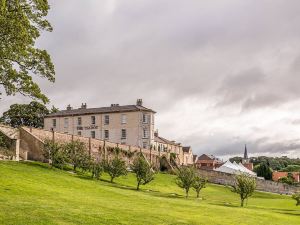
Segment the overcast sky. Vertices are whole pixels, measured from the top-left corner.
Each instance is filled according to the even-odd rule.
[[[266,155],[300,157],[300,28],[300,0],[294,0],[136,0],[70,0],[58,1],[50,0],[51,9],[48,18],[55,29],[53,33],[44,33],[37,44],[50,53],[56,67],[56,84],[40,81],[41,87],[51,100],[51,104],[63,109],[69,104],[77,108],[83,101],[90,107],[108,106],[112,103],[127,104],[134,104],[137,98],[142,98],[145,106],[157,111],[155,122],[161,136],[191,146],[196,154],[209,153],[225,158],[231,155],[243,155],[244,144],[248,145],[249,156]],[[6,110],[10,104],[30,100],[17,96],[1,99],[0,112]]]

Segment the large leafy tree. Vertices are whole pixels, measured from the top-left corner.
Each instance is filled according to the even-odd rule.
[[[195,181],[196,173],[194,168],[186,167],[184,167],[180,169],[177,175],[176,182],[176,183],[179,187],[184,189],[186,194],[186,198],[188,198],[188,194],[191,187],[192,188]]]
[[[261,162],[259,165],[255,166],[254,170],[257,174],[258,177],[263,177],[267,180],[271,180],[272,178],[272,170],[267,162]]]
[[[16,93],[20,93],[26,96],[29,96],[37,100],[41,100],[45,103],[48,102],[48,98],[42,93],[37,83],[34,81],[32,76],[35,75],[45,78],[54,83],[55,75],[54,66],[51,61],[49,54],[44,50],[39,49],[35,47],[36,39],[40,36],[40,32],[44,30],[48,31],[52,31],[52,28],[50,24],[45,18],[49,9],[48,0],[0,0],[0,95],[2,90],[7,95],[12,95]]]
[[[58,110],[54,107],[50,110],[48,110],[46,106],[38,102],[34,101],[30,102],[32,103],[26,104],[15,104],[11,105],[9,110],[3,113],[3,115],[0,119],[0,122],[4,123],[13,127],[25,126],[29,126],[39,128],[43,127],[43,120],[44,116],[52,112],[56,112]]]

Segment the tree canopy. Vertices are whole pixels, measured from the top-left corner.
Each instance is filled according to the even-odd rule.
[[[1,0],[0,3],[0,84],[0,95],[2,91],[7,95],[13,95],[17,93],[34,98],[45,103],[49,101],[47,97],[42,93],[38,85],[31,76],[36,75],[40,77],[45,78],[51,82],[54,82],[55,76],[54,66],[49,55],[46,50],[39,49],[35,47],[35,42],[40,35],[41,31],[52,31],[52,28],[50,24],[45,18],[47,15],[50,7],[47,0]]]
[[[43,127],[43,120],[44,116],[50,113],[55,112],[58,110],[54,107],[50,110],[44,105],[38,102],[34,101],[30,102],[32,103],[26,104],[15,104],[11,105],[9,110],[3,113],[3,115],[0,119],[0,122],[4,123],[13,127],[25,126],[29,126],[39,128]]]

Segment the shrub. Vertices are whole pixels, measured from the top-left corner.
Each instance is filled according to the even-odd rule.
[[[241,203],[241,207],[245,206],[244,205],[244,200],[246,200],[250,197],[251,197],[256,187],[256,182],[255,178],[245,174],[240,174],[242,175],[237,175],[235,178],[235,183],[233,187],[233,192],[234,192],[240,195]]]
[[[109,161],[105,161],[104,166],[104,171],[108,173],[111,178],[111,184],[115,178],[123,175],[127,175],[126,165],[125,161],[121,160],[119,157],[115,157],[113,160]]]
[[[132,172],[135,173],[137,180],[137,188],[135,189],[139,190],[140,184],[145,185],[150,182],[154,179],[154,172],[151,167],[148,163],[142,156],[138,156],[133,162],[133,163],[131,166]]]
[[[186,198],[188,198],[188,194],[191,187],[193,186],[195,179],[196,174],[194,168],[186,167],[184,167],[180,169],[177,175],[176,182],[176,183],[179,187],[184,189],[186,194]]]
[[[300,192],[296,193],[293,195],[292,196],[293,199],[296,200],[296,206],[299,206],[300,204]]]
[[[92,161],[90,165],[91,166],[92,178],[96,178],[98,181],[100,177],[101,176],[103,171],[104,171],[104,162],[98,161]]]
[[[73,167],[75,173],[77,168],[81,168],[83,172],[84,171],[87,171],[90,166],[90,162],[91,158],[88,153],[86,146],[84,143],[77,140],[75,141],[71,141],[71,142],[64,145],[63,147],[68,157],[68,161]]]
[[[44,157],[48,160],[52,167],[53,166],[62,169],[66,163],[68,159],[67,160],[67,155],[63,148],[61,147],[63,146],[50,140],[46,140],[44,144],[44,150],[43,148],[44,153]]]
[[[197,194],[197,198],[199,198],[199,194],[201,190],[201,189],[206,187],[207,179],[203,178],[202,178],[198,175],[196,175],[194,180],[193,187]]]

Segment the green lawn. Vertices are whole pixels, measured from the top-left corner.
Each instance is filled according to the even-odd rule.
[[[143,187],[140,192],[134,191],[135,179],[132,174],[122,178],[117,178],[115,184],[110,184],[107,176],[103,176],[103,181],[92,180],[87,177],[75,175],[68,172],[48,168],[46,164],[6,162],[0,161],[0,224],[94,224],[206,224],[228,224],[232,225],[255,224],[289,225],[300,224],[300,207],[296,207],[294,202],[290,197],[258,192],[248,201],[248,205],[244,208],[240,208],[238,195],[231,192],[229,188],[215,185],[210,185],[201,192],[202,200],[194,198],[195,192],[191,191],[191,197],[187,200],[183,197],[184,192],[175,185],[174,181],[175,177],[167,174],[158,174],[152,183]]]

